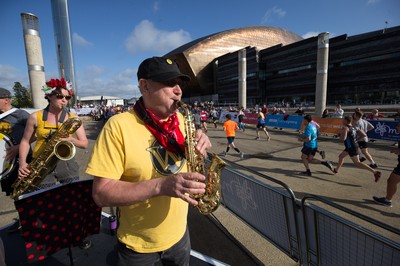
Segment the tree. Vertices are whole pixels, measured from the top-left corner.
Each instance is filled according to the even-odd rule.
[[[30,92],[18,82],[15,82],[14,85],[13,89],[14,93],[14,97],[12,100],[12,105],[21,108],[31,108],[33,105],[32,98]]]

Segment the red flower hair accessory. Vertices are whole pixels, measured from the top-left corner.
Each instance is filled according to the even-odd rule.
[[[45,95],[47,95],[51,94],[54,90],[58,88],[62,88],[68,90],[70,95],[74,94],[73,93],[72,89],[72,85],[69,81],[68,83],[64,78],[61,78],[61,80],[57,79],[52,79],[49,81],[45,83],[47,84],[43,86],[42,90],[44,91]]]

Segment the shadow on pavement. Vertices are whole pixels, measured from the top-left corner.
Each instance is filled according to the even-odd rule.
[[[55,253],[41,262],[27,264],[26,260],[25,243],[22,237],[22,232],[18,231],[13,233],[8,233],[7,230],[11,225],[5,227],[0,230],[0,236],[4,243],[6,258],[6,265],[10,266],[19,265],[41,266],[76,265],[117,265],[117,255],[116,248],[117,240],[115,236],[110,235],[108,228],[108,218],[102,215],[102,228],[100,233],[87,237],[93,243],[90,248],[85,250],[78,247],[65,248]],[[192,245],[192,250],[196,252],[192,253],[190,265],[212,265],[224,263],[231,265],[262,265],[262,263],[258,260],[227,232],[212,216],[203,216],[192,207],[189,212],[188,221]],[[194,253],[202,256],[193,256]]]

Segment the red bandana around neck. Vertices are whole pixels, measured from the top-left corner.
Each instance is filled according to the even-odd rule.
[[[145,108],[143,104],[143,100],[144,99],[140,98],[135,105],[134,109],[137,115],[144,121],[145,125],[150,131],[161,145],[169,151],[184,156],[185,146],[185,139],[179,127],[180,123],[176,112],[172,115],[165,121],[160,120],[151,110]]]

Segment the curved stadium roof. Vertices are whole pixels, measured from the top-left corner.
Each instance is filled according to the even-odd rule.
[[[237,51],[246,47],[255,47],[260,50],[280,44],[285,45],[293,43],[304,39],[296,34],[280,28],[267,26],[253,26],[228,30],[206,36],[188,43],[168,53],[165,56],[175,60],[178,64],[181,71],[190,76],[192,80],[189,84],[191,88],[191,92],[201,93],[201,91],[208,90],[204,86],[202,81],[208,79],[204,76],[213,73],[212,68],[212,64],[213,60],[225,54]]]

